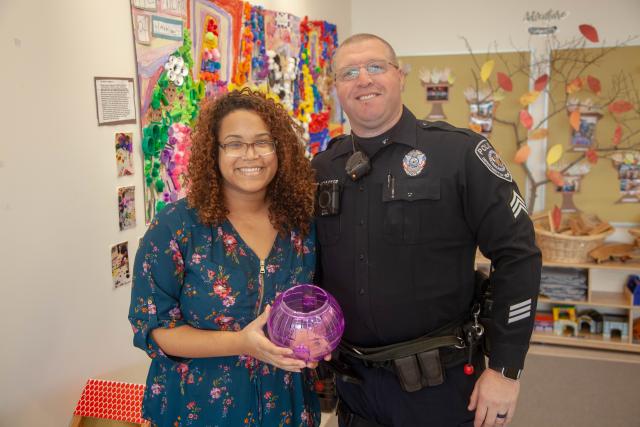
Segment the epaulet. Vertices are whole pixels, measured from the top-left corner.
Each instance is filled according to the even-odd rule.
[[[418,126],[423,129],[428,130],[440,130],[456,132],[462,133],[475,138],[483,136],[469,129],[456,127],[446,122],[442,121],[431,122],[424,120],[418,120]]]
[[[349,136],[345,134],[341,134],[331,139],[327,144],[326,150],[329,150],[333,144],[344,139],[348,137]]]

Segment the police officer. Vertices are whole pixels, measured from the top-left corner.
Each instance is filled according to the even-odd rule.
[[[321,265],[319,283],[336,297],[344,310],[346,326],[343,342],[349,350],[339,355],[360,383],[337,379],[340,426],[488,426],[508,424],[514,415],[520,386],[519,380],[533,327],[542,259],[535,244],[533,227],[514,179],[490,143],[481,135],[440,122],[432,123],[419,120],[401,103],[404,74],[399,70],[394,50],[386,41],[372,34],[357,34],[345,40],[336,52],[332,62],[338,96],[351,125],[352,134],[334,139],[327,150],[313,158],[319,186],[317,224]],[[442,331],[471,317],[474,298],[474,263],[477,246],[492,262],[491,284],[493,305],[490,318],[485,321],[491,347],[488,370],[470,335],[451,345],[417,355],[406,368],[392,360],[392,366],[372,363],[358,356],[366,349],[388,348],[426,336],[438,336]]]

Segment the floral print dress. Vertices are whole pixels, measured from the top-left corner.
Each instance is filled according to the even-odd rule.
[[[229,221],[217,226],[205,226],[199,221],[196,210],[189,209],[184,199],[165,207],[152,221],[136,255],[129,317],[134,333],[134,345],[146,351],[152,360],[149,370],[143,404],[143,417],[158,426],[201,426],[214,427],[237,426],[318,426],[320,421],[319,403],[314,391],[310,372],[307,368],[301,373],[287,372],[246,355],[236,356],[187,359],[165,355],[149,333],[156,327],[171,328],[187,324],[200,329],[227,331],[239,331],[256,318],[267,304],[272,304],[277,294],[298,283],[311,283],[315,267],[315,230],[303,239],[295,230],[285,237],[278,235],[268,257],[261,261],[243,241]]]

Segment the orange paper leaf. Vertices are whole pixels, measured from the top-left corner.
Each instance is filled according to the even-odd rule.
[[[597,152],[593,149],[589,149],[585,154],[586,157],[588,161],[592,164],[596,164],[598,160],[598,156]]]
[[[535,140],[542,139],[546,138],[548,134],[548,130],[545,128],[539,128],[529,134],[528,139],[531,140]]]
[[[524,94],[520,97],[520,102],[523,107],[526,107],[534,102],[535,102],[539,95],[539,91],[532,91]]]
[[[471,125],[470,123],[468,128],[477,133],[481,133],[482,132],[482,128],[480,125],[473,123]]]
[[[514,162],[518,164],[521,164],[525,162],[528,158],[531,152],[531,149],[528,144],[524,144],[519,148],[514,157]]]
[[[524,127],[528,130],[530,130],[533,124],[533,119],[529,112],[524,109],[520,111],[520,113],[519,117],[521,125]]]
[[[598,33],[595,27],[592,26],[587,24],[583,24],[579,26],[579,29],[583,36],[588,40],[596,44],[599,40]]]
[[[597,95],[601,92],[601,85],[600,80],[595,77],[589,75],[587,78],[587,83],[590,90]]]
[[[547,74],[543,74],[543,75],[537,78],[534,84],[534,89],[539,92],[544,90],[548,82],[549,77]]]
[[[561,225],[562,215],[561,209],[556,205],[555,204],[551,215],[553,222],[553,226],[554,232],[559,229]]]
[[[567,85],[566,90],[567,94],[572,94],[581,90],[583,83],[582,84],[582,80],[579,76]]]
[[[633,109],[633,104],[625,100],[618,100],[611,103],[608,107],[609,111],[614,114],[627,112]]]
[[[619,125],[617,125],[615,131],[614,130],[614,135],[612,140],[612,144],[614,145],[618,145],[620,143],[622,136],[623,130],[622,132],[622,127]]]
[[[553,170],[548,170],[547,172],[547,176],[552,183],[557,186],[560,187],[564,185],[564,179],[562,175],[559,171]]]
[[[501,72],[497,72],[497,80],[498,84],[501,88],[507,92],[511,92],[513,88],[512,80],[511,80],[509,76]]]
[[[570,115],[570,119],[569,119],[571,127],[576,131],[578,131],[580,127],[580,124],[581,114],[579,110],[574,110]]]

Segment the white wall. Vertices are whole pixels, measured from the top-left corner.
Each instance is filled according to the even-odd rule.
[[[536,1],[520,0],[486,0],[482,1],[462,0],[437,1],[431,0],[403,0],[392,2],[388,0],[351,0],[352,33],[367,32],[377,34],[390,42],[400,56],[466,53],[464,41],[460,37],[468,38],[475,52],[485,52],[496,41],[500,50],[527,49],[529,37],[527,30],[529,26],[523,19],[527,11],[534,10],[544,12],[550,9],[570,12],[561,22],[558,37],[562,38],[580,35],[577,27],[581,24],[590,24],[596,27],[601,39],[611,42],[625,39],[631,34],[640,34],[638,23],[640,16],[640,0],[614,0],[610,1],[596,0],[540,0]],[[640,40],[636,40],[634,44],[640,44]]]
[[[132,334],[127,319],[130,287],[112,290],[110,268],[110,245],[128,239],[132,261],[139,238],[144,232],[139,125],[97,126],[93,76],[135,77],[135,67],[129,1],[68,0],[48,1],[0,0],[0,52],[3,58],[0,74],[3,95],[0,110],[0,287],[2,293],[3,324],[0,331],[0,426],[66,426],[84,383],[90,377],[144,383],[148,361],[143,352],[132,347]],[[339,38],[350,32],[350,2],[338,0],[273,1],[254,2],[265,7],[338,24]],[[114,132],[134,132],[136,172],[133,177],[117,178],[114,155]],[[138,227],[122,232],[118,231],[116,187],[136,185]]]

